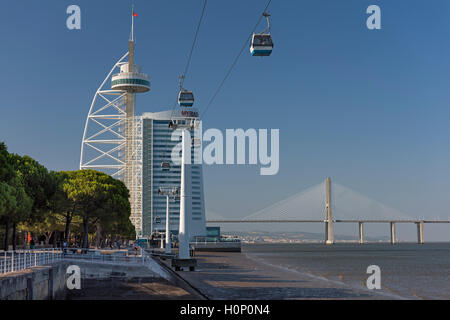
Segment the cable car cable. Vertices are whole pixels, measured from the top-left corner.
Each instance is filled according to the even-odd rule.
[[[204,0],[200,18],[199,19],[196,29],[195,34],[190,51],[189,53],[187,62],[185,67],[184,72],[180,77],[179,86],[179,90],[181,90],[183,86],[184,81],[189,70],[190,65],[192,58],[193,53],[198,37],[199,31],[204,17],[205,11],[206,13],[207,0]],[[177,99],[172,110],[171,117],[170,117],[172,120],[173,114],[177,105],[178,99]]]
[[[261,21],[263,17],[265,16],[261,15],[249,36],[246,40],[230,67],[225,76],[219,85],[211,99],[209,101],[203,112],[199,118],[199,120],[201,120],[212,104],[215,99],[222,88],[224,84],[234,68],[243,52],[247,47],[249,42],[256,30]],[[268,1],[263,12],[266,12],[272,0],[268,0]]]
[[[186,66],[184,71],[182,80],[181,80],[180,84],[182,87],[185,78],[188,72],[192,57],[193,53],[197,40],[200,28],[204,15],[207,3],[207,0],[204,0],[204,2],[200,18],[198,23],[197,26],[193,42],[191,47]]]

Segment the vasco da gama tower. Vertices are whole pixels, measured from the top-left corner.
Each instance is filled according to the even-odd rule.
[[[177,142],[171,140],[172,129],[168,127],[169,121],[174,117],[182,120],[188,112],[190,118],[199,114],[192,107],[189,112],[181,109],[151,113],[145,113],[141,116],[135,116],[136,95],[150,91],[149,75],[142,73],[140,65],[134,64],[134,14],[133,12],[131,34],[128,44],[128,52],[120,58],[107,75],[96,92],[91,104],[85,125],[82,142],[80,161],[80,169],[90,169],[99,170],[123,181],[130,191],[131,219],[138,237],[148,237],[155,231],[165,231],[166,197],[158,194],[159,187],[180,187],[180,165],[173,164],[171,160],[171,151]],[[192,164],[191,186],[192,194],[186,195],[191,207],[190,222],[191,237],[206,235],[202,164]],[[170,230],[177,234],[179,223],[179,198],[173,197],[169,203],[170,220]]]

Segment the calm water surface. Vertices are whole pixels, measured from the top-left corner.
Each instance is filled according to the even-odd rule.
[[[336,244],[332,246],[326,246],[322,244],[243,244],[243,252],[251,257],[280,268],[280,272],[299,272],[314,277],[322,278],[327,281],[336,281],[354,288],[365,288],[366,281],[369,276],[366,272],[368,265],[378,265],[381,270],[381,294],[398,298],[417,299],[450,299],[450,243],[435,243],[423,244],[401,243],[394,245],[386,243],[378,244]]]

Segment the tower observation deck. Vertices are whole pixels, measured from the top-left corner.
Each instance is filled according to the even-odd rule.
[[[133,93],[139,93],[146,92],[150,90],[150,85],[149,78],[147,75],[140,72],[141,67],[137,65],[134,65],[133,70],[136,72],[129,72],[129,67],[128,63],[124,64],[120,67],[120,73],[114,74],[111,78],[111,86],[113,90],[120,90],[127,91]]]

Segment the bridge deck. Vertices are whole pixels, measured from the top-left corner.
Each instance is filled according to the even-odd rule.
[[[323,223],[327,220],[306,220],[288,219],[284,220],[280,219],[266,220],[259,220],[256,219],[252,220],[207,220],[206,223]],[[367,223],[418,223],[422,222],[425,223],[450,223],[450,220],[388,220],[390,219],[382,220],[372,220],[360,219],[362,220],[355,219],[345,220],[341,219],[337,219],[332,222],[341,223],[360,223],[358,222]]]

